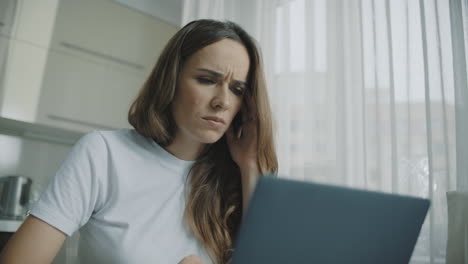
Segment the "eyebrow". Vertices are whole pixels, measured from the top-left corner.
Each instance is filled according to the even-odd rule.
[[[203,71],[208,73],[218,78],[223,78],[224,76],[224,74],[219,72],[204,68],[199,68],[198,71]],[[247,83],[239,80],[235,80],[232,82],[234,82],[241,85],[246,86],[247,86]]]

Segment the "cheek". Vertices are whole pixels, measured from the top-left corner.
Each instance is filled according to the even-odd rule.
[[[185,83],[184,89],[181,90],[182,94],[181,93],[182,103],[189,105],[198,105],[203,102],[203,98],[207,96],[203,94],[204,90],[199,87],[198,86],[194,81],[190,82]]]
[[[186,117],[196,115],[200,110],[200,106],[202,103],[202,101],[198,97],[191,95],[193,96],[186,96],[182,102],[181,100],[181,108],[184,110],[183,113]]]
[[[176,99],[174,100],[175,112],[179,119],[188,119],[199,112],[200,105],[202,105],[203,101],[203,97],[198,93],[192,89],[185,89],[178,94]]]

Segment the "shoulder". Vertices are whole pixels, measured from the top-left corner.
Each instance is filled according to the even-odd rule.
[[[136,155],[140,155],[154,152],[154,147],[151,139],[143,136],[133,129],[120,129],[118,130],[99,130],[93,131],[83,136],[77,144],[77,145],[81,145],[89,151],[92,151],[93,156],[97,155],[106,157],[111,156],[119,158]]]
[[[89,132],[87,133],[78,140],[75,146],[84,146],[93,145],[102,144],[103,142],[101,131],[95,130],[96,131]]]
[[[95,160],[96,159],[103,159],[106,155],[106,149],[104,141],[100,131],[92,131],[82,136],[73,146],[63,164],[63,168],[73,167],[77,164],[86,164]]]
[[[94,146],[98,147],[101,146],[103,147],[116,144],[134,141],[136,140],[134,135],[135,131],[131,129],[121,129],[117,130],[95,130],[86,134],[78,141],[76,145],[81,146],[79,145],[86,146]]]
[[[95,130],[87,133],[80,138],[76,143],[71,151],[71,155],[78,154],[95,157],[105,157],[109,152],[119,148],[122,144],[126,145],[125,141],[131,141],[130,136],[130,129],[122,129],[118,130]]]
[[[121,129],[117,130],[107,130],[93,131],[88,135],[94,139],[91,140],[98,140],[102,141],[104,145],[109,149],[107,150],[113,150],[121,148],[131,149],[135,149],[146,148],[151,141],[147,138],[143,136],[133,129]]]

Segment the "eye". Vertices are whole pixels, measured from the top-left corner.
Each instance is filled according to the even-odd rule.
[[[235,86],[231,88],[232,92],[237,96],[242,96],[244,94],[245,90],[245,88],[239,86]]]
[[[214,84],[217,82],[211,78],[207,77],[198,77],[197,80],[200,84]]]

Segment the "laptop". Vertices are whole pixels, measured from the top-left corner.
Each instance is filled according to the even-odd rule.
[[[367,191],[335,186],[283,179],[265,175],[258,182],[236,240],[232,263],[237,264],[315,263],[322,264],[358,264],[398,264],[409,263],[413,250],[429,207],[430,201],[426,199]]]

